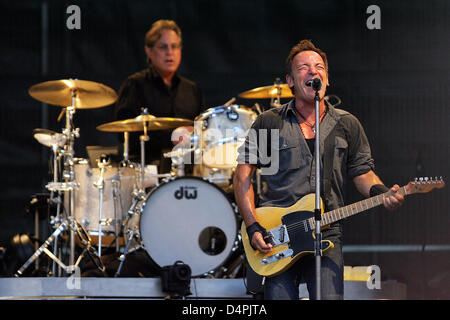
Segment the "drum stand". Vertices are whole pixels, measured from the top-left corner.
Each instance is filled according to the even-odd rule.
[[[86,232],[81,225],[78,224],[74,218],[70,218],[63,221],[56,229],[53,233],[44,243],[25,263],[14,275],[16,277],[23,275],[23,273],[28,267],[31,264],[44,252],[67,273],[72,273],[76,271],[79,264],[86,254],[87,253],[92,261],[96,264],[99,270],[105,273],[105,269],[101,262],[101,260],[95,261],[94,256],[98,257],[95,250],[90,243],[90,239]],[[47,248],[61,233],[68,228],[72,231],[76,231],[82,243],[85,247],[76,262],[67,266]]]

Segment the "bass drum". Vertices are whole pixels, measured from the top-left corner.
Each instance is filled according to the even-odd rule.
[[[131,215],[125,227],[125,240],[134,232],[139,231],[140,243],[155,263],[160,267],[172,265],[180,259],[191,268],[192,276],[201,276],[221,266],[231,253],[237,238],[237,222],[234,208],[222,190],[218,187],[201,178],[193,177],[179,177],[163,183],[153,189],[142,202],[137,205],[135,213]]]

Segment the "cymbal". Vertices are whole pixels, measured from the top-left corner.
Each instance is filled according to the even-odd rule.
[[[107,123],[97,126],[98,131],[115,132],[129,132],[144,131],[144,122],[146,123],[146,127],[148,131],[162,130],[173,129],[182,126],[192,126],[194,121],[187,119],[180,118],[160,117],[155,117],[151,115],[141,115],[133,119],[121,120]]]
[[[102,84],[95,82],[83,80],[65,79],[60,80],[49,81],[33,85],[29,90],[29,94],[34,98],[42,102],[53,105],[65,107],[72,106],[72,95],[75,94],[75,109],[84,109],[97,108],[107,106],[113,103],[117,100],[117,93],[111,88]]]
[[[279,96],[281,98],[287,98],[294,97],[290,89],[287,84],[281,84],[275,85],[276,84],[268,86],[260,87],[249,90],[238,95],[242,98],[253,99],[276,98]]]
[[[59,147],[63,147],[66,141],[66,137],[62,134],[51,130],[38,128],[33,130],[33,135],[36,140],[43,145],[49,147],[53,147],[51,146],[56,145]]]

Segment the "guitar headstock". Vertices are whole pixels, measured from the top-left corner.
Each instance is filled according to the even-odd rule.
[[[445,186],[445,182],[444,182],[442,177],[428,178],[430,177],[422,177],[418,178],[415,178],[415,180],[408,183],[406,187],[408,191],[408,194],[417,193],[426,193],[436,188],[440,189],[444,187]]]

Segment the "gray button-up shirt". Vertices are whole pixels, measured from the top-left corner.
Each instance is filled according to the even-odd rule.
[[[261,178],[262,188],[258,206],[275,206],[286,207],[291,205],[307,194],[315,192],[315,159],[308,146],[302,133],[294,109],[296,100],[292,100],[281,107],[268,110],[259,115],[252,126],[246,140],[239,149],[238,163],[252,164],[261,169]],[[330,193],[326,211],[335,209],[344,205],[344,194],[346,179],[350,179],[374,169],[374,162],[372,158],[368,141],[363,128],[357,118],[347,112],[328,105],[327,112],[320,125],[321,174],[323,179],[323,155],[325,139],[336,126],[334,146],[333,167],[330,179]],[[322,182],[321,190],[324,190]]]

